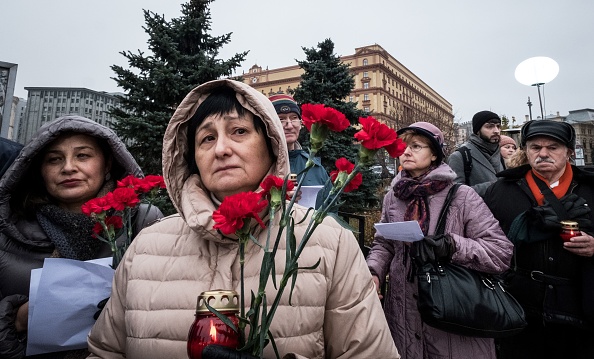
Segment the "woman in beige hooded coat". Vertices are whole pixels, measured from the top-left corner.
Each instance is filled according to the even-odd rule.
[[[188,331],[193,321],[197,296],[203,291],[217,289],[240,290],[238,243],[236,239],[225,236],[213,228],[212,215],[225,196],[249,190],[255,190],[266,175],[271,174],[282,177],[289,173],[289,162],[282,126],[270,101],[262,94],[245,84],[230,80],[218,80],[201,85],[188,94],[171,119],[164,137],[163,157],[164,175],[168,191],[179,214],[168,217],[143,231],[128,250],[116,273],[111,298],[89,336],[89,349],[98,358],[185,358]],[[320,259],[317,269],[300,271],[290,306],[286,290],[270,329],[281,356],[305,358],[400,358],[390,333],[368,269],[353,234],[341,227],[332,218],[326,218],[309,241],[299,260],[300,267],[312,266]],[[263,250],[250,242],[246,247],[245,274],[246,293],[257,290]],[[207,99],[213,92],[219,95],[231,90],[232,104],[223,108]],[[276,275],[279,279],[284,269],[284,243],[281,242],[277,255]],[[251,232],[262,243],[266,238],[266,231],[255,226]],[[307,225],[307,221],[295,225],[296,238],[300,239]],[[306,212],[306,208],[295,206],[296,217],[301,218]],[[265,358],[274,358],[270,344],[265,349]],[[270,281],[266,290],[269,296],[277,292]]]

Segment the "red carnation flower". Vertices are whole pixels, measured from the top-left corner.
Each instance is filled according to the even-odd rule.
[[[93,231],[92,237],[96,238],[98,234],[99,235],[103,231],[103,227],[101,223],[100,222],[96,222],[94,226],[92,231]]]
[[[82,205],[81,209],[83,214],[90,216],[92,213],[99,214],[112,208],[112,206],[109,202],[105,196],[100,198],[95,198],[88,201]]]
[[[149,187],[149,191],[153,189],[159,187],[157,188],[165,189],[166,187],[163,176],[157,175],[148,175],[144,178],[143,182],[147,184],[150,188]]]
[[[140,201],[137,194],[133,188],[127,187],[117,188],[106,196],[108,201],[109,201],[114,209],[118,211],[122,211],[127,207],[133,207],[137,205]]]
[[[306,126],[307,130],[311,132],[311,128],[314,123],[327,126],[331,131],[340,132],[348,128],[350,124],[344,114],[337,110],[329,107],[326,107],[322,104],[304,104],[301,106],[303,123]]]
[[[337,178],[340,172],[345,172],[350,175],[356,166],[345,158],[343,157],[336,160],[335,165],[338,170],[331,171],[330,176],[333,183]],[[362,183],[362,173],[357,173],[349,183],[345,187],[343,191],[346,193],[357,189]]]
[[[141,193],[146,193],[150,191],[155,188],[165,188],[165,183],[163,177],[158,175],[149,175],[141,179],[132,175],[130,175],[117,182],[118,187],[123,188],[133,188],[136,192]]]
[[[277,190],[282,190],[282,187],[285,181],[281,178],[273,175],[268,175],[263,181],[260,186],[263,190],[262,196],[263,195],[264,196],[268,194],[273,187],[279,189]],[[293,181],[287,181],[287,191],[289,191],[293,190],[295,185],[294,185]]]
[[[268,204],[268,200],[262,200],[262,194],[251,192],[244,192],[229,196],[225,198],[217,210],[213,212],[212,217],[216,224],[212,227],[219,230],[226,235],[234,233],[242,228],[244,224],[244,220],[248,218],[255,218],[262,228],[266,228],[263,222],[258,215]]]
[[[139,184],[140,179],[136,177],[133,175],[129,175],[127,176],[121,180],[117,181],[117,187],[128,187],[136,189]]]
[[[119,229],[123,227],[123,221],[121,216],[109,216],[105,218],[105,224],[108,229],[108,230],[113,229]],[[93,234],[92,236],[96,238],[97,236],[101,234],[103,230],[103,226],[100,222],[96,222],[93,229]]]
[[[384,124],[381,123],[371,116],[366,118],[359,118],[359,121],[362,126],[362,130],[358,132],[353,136],[360,141],[362,146],[370,150],[378,150],[382,148],[386,149],[391,157],[397,157],[401,155],[406,148],[406,144],[402,140],[398,138],[395,131]]]
[[[105,218],[105,223],[108,228],[112,225],[114,229],[119,229],[123,227],[123,221],[121,216],[109,216]]]

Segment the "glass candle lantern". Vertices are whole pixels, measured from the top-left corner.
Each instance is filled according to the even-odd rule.
[[[208,303],[211,307],[227,317],[237,328],[239,323],[237,316],[239,312],[239,296],[235,291],[227,290],[216,290],[203,292],[197,297],[197,305],[195,319],[189,331],[187,346],[188,357],[191,359],[201,359],[203,349],[210,344],[215,344],[233,348],[237,348],[239,344],[239,334],[221,320],[213,313],[209,311],[205,304]]]
[[[562,228],[561,233],[560,235],[564,242],[568,242],[572,238],[581,235],[579,228],[578,223],[574,221],[561,221]]]

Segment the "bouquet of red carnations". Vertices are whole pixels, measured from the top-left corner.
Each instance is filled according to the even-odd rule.
[[[117,267],[133,238],[133,231],[135,223],[139,220],[143,223],[153,202],[159,195],[161,189],[165,188],[163,176],[151,175],[141,178],[130,175],[117,182],[117,188],[103,196],[89,200],[82,207],[82,212],[94,219],[96,223],[93,229],[93,236],[110,245],[113,254],[112,269]],[[148,204],[146,210],[138,213],[141,202]]]

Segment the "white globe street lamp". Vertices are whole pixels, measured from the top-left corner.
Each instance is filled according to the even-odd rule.
[[[517,81],[525,85],[532,86],[536,86],[538,91],[541,114],[541,118],[544,119],[544,114],[543,105],[541,97],[540,87],[554,79],[559,74],[559,66],[556,61],[548,57],[538,56],[540,57],[533,57],[523,61],[515,68],[515,77]],[[529,111],[531,104],[529,99],[529,101]],[[532,119],[531,112],[530,110],[530,119]]]

